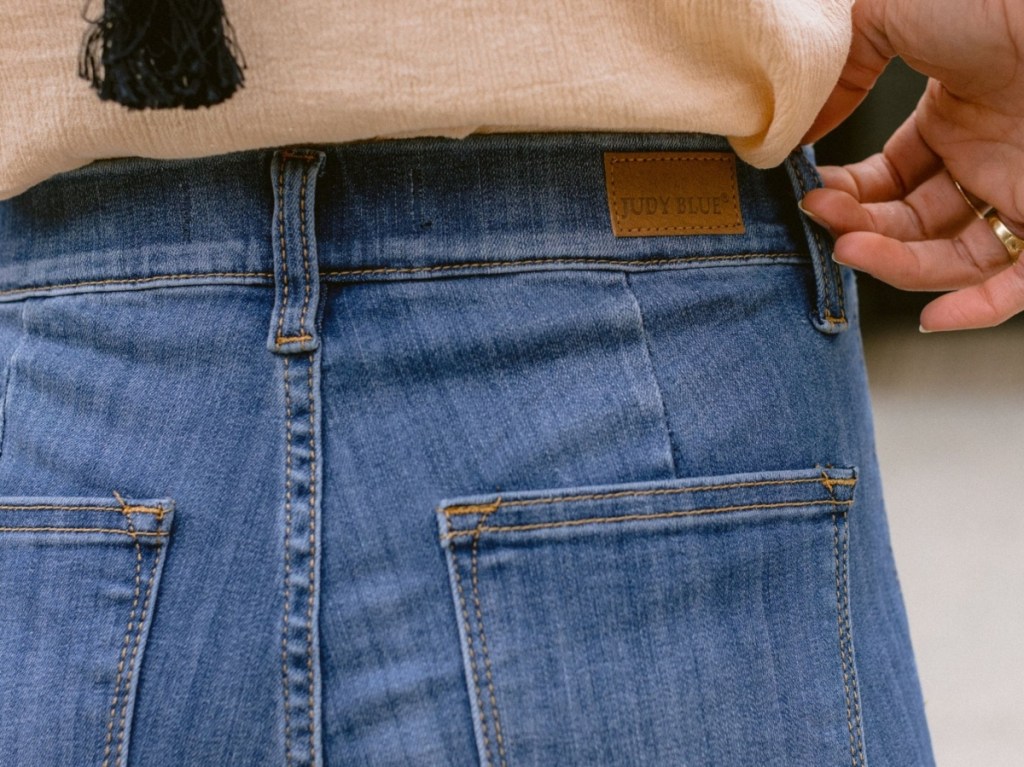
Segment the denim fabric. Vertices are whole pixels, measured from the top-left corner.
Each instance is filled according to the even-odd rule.
[[[51,178],[0,207],[0,763],[52,767],[92,765],[488,765],[930,765],[933,760],[889,537],[873,440],[853,273],[832,263],[826,237],[799,216],[795,203],[817,180],[810,154],[798,151],[773,171],[736,166],[746,233],[615,238],[611,233],[602,159],[604,151],[730,151],[723,139],[700,135],[579,133],[428,138],[257,150],[194,160],[109,159]]]

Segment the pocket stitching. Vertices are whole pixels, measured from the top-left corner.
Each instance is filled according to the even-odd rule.
[[[493,759],[488,731],[488,721],[481,690],[472,629],[460,571],[457,562],[458,557],[451,536],[451,521],[450,516],[447,520],[448,532],[448,548],[454,564],[452,569],[455,577],[456,587],[463,616],[463,625],[467,638],[466,645],[468,652],[476,695],[487,767],[492,767]],[[506,755],[490,662],[484,630],[478,580],[478,551],[479,531],[490,511],[483,514],[477,524],[477,530],[470,533],[474,535],[471,559],[471,577],[473,593],[474,607],[489,690],[489,699],[494,716],[495,738],[497,742],[501,767],[507,767]]]
[[[647,490],[623,491],[563,496],[555,495],[515,500],[502,500],[500,496],[491,504],[460,504],[443,507],[445,515],[480,513],[488,513],[502,506],[526,506],[548,503],[565,503],[649,495],[674,494],[751,487],[816,483],[822,483],[831,495],[833,486],[854,486],[857,477],[832,479],[823,472],[821,477],[814,477],[772,480],[747,481],[674,488],[655,488]]]
[[[554,522],[513,525],[483,526],[482,524],[489,512],[482,514],[477,528],[473,530],[449,531],[443,537],[450,539],[462,536],[474,535],[474,547],[480,532],[497,533],[593,524],[690,516],[699,516],[762,509],[805,507],[826,505],[847,507],[852,504],[852,500],[830,500],[818,499],[809,501],[794,501],[763,504],[749,504],[651,513],[614,516],[592,517]]]
[[[141,580],[142,554],[138,538],[139,533],[134,528],[128,505],[123,503],[121,510],[129,527],[127,533],[132,536],[136,553],[135,574],[135,589],[132,608],[129,617],[119,659],[114,695],[111,706],[107,729],[102,767],[109,767],[112,745],[114,723],[118,702],[121,701],[120,721],[118,726],[117,745],[114,756],[115,760],[119,760],[124,746],[127,713],[132,675],[148,610],[157,567],[163,554],[164,548],[160,546],[153,558],[142,606],[135,627],[135,641],[131,641],[132,626],[138,602]],[[123,700],[122,696],[122,681],[129,642],[133,646],[123,682]]]
[[[851,767],[864,767],[866,760],[864,752],[862,720],[860,707],[859,690],[855,667],[849,606],[848,581],[848,562],[849,540],[848,518],[845,518],[841,537],[838,518],[841,512],[845,516],[845,511],[832,513],[833,533],[833,551],[835,560],[836,592],[836,606],[839,652],[842,670],[851,760]],[[842,540],[842,552],[840,553],[840,536]]]
[[[493,765],[486,712],[484,708],[474,647],[474,636],[461,577],[455,538],[472,535],[471,568],[476,619],[482,651],[486,650],[478,577],[478,544],[482,532],[509,532],[551,527],[702,515],[760,509],[824,506],[832,506],[833,546],[836,568],[836,609],[839,637],[839,651],[844,683],[852,767],[866,766],[859,691],[854,660],[849,604],[847,559],[849,548],[848,509],[854,503],[852,495],[859,479],[855,468],[850,477],[831,477],[819,464],[820,476],[812,477],[718,483],[687,487],[565,495],[554,494],[535,498],[504,500],[499,496],[491,503],[441,505],[438,510],[444,512],[445,530],[440,537],[446,540],[463,617],[463,624],[479,709],[487,767]],[[502,506],[525,506],[650,495],[684,493],[699,491],[812,483],[822,484],[829,497],[800,501],[737,505],[620,516],[573,519],[555,522],[518,525],[485,526],[486,519]],[[489,658],[484,657],[493,712],[496,737],[501,745],[501,735]],[[480,513],[472,530],[452,530],[453,516]],[[851,497],[843,501],[835,495],[836,486],[851,488]],[[842,537],[839,530],[839,517],[844,521]],[[501,749],[502,767],[505,755]]]

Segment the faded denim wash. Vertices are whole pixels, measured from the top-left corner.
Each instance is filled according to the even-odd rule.
[[[769,171],[736,163],[745,233],[615,238],[610,229],[603,152],[730,150],[723,139],[701,135],[568,133],[426,138],[255,150],[192,160],[114,159],[58,175],[0,206],[0,763],[33,767],[344,765],[372,766],[745,765],[919,766],[933,761],[885,516],[862,353],[854,273],[833,263],[825,234],[799,216],[795,202],[819,181],[808,151]]]

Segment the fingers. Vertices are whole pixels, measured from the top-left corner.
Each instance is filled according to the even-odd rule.
[[[826,186],[847,192],[863,203],[900,199],[944,167],[942,158],[931,149],[920,134],[915,113],[908,118],[893,134],[884,146],[883,151],[860,162],[840,167],[822,167],[820,171]]]
[[[813,190],[802,200],[801,207],[836,234],[858,231],[874,232],[892,238],[909,242],[951,237],[977,218],[958,191],[948,173],[940,172],[921,183],[904,197],[888,202],[862,204],[850,193],[832,188]]]
[[[904,242],[870,232],[855,232],[842,236],[836,241],[834,255],[835,260],[867,273],[897,288],[910,291],[949,291],[977,285],[1005,271],[1011,265],[1006,251],[984,221],[976,220],[956,238],[915,242]]]
[[[920,316],[920,326],[925,331],[970,329],[996,326],[1024,309],[1024,261],[1020,261],[1004,269],[982,283],[942,295],[925,306]]]
[[[874,14],[867,12],[869,4],[861,2],[853,6],[853,35],[848,57],[837,84],[801,143],[813,143],[828,133],[848,117],[866,96],[894,54],[877,30],[878,22]]]

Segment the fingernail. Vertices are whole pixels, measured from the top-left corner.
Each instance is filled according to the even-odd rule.
[[[919,324],[919,332],[924,333],[930,333],[934,331],[932,331],[927,329],[922,325]]]
[[[816,224],[826,230],[834,236],[834,234],[827,223],[803,207],[802,200],[797,203],[798,208],[801,212],[804,215]]]

